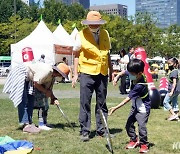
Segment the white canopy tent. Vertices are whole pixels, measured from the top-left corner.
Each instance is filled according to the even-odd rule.
[[[163,57],[157,56],[151,59],[147,59],[150,61],[158,61],[162,63],[165,63],[166,59]]]
[[[73,70],[74,52],[75,52],[79,50],[81,46],[81,43],[78,42],[80,42],[80,38],[78,39],[79,41],[75,41],[77,40],[75,38],[78,33],[78,30],[76,29],[75,28],[72,35],[74,36],[70,36],[67,32],[60,23],[59,25],[53,33],[54,36],[59,40],[64,43],[59,46],[60,45],[56,46],[55,47],[56,50],[55,55],[55,62],[57,62],[62,61],[63,57],[66,57],[68,64],[69,65],[71,66],[71,70]],[[72,77],[72,72],[74,71],[71,71],[69,75],[69,78],[71,81]]]
[[[79,50],[81,46],[81,42],[79,32],[77,28],[75,27],[70,36],[74,41],[75,39],[75,45],[73,49],[74,51],[78,51]]]
[[[35,61],[39,60],[41,55],[44,54],[46,63],[53,64],[51,65],[55,64],[55,50],[54,45],[57,44],[64,44],[61,41],[56,38],[55,37],[42,20],[41,20],[37,27],[34,30],[31,34],[22,40],[15,44],[11,44],[11,52],[12,60],[11,64],[13,68],[15,66],[18,64],[22,63],[22,49],[26,47],[31,47],[33,51]]]
[[[152,60],[156,60],[163,61],[163,58],[159,56],[155,56],[157,57],[152,58]]]
[[[76,40],[77,35],[79,32],[77,28],[75,27],[71,34],[70,33],[70,37],[75,40]]]
[[[64,43],[61,45],[70,46],[74,47],[75,46],[75,42],[70,36],[67,32],[60,23],[59,25],[53,33],[53,35],[57,38],[62,42]]]
[[[76,43],[75,39],[72,38],[63,27],[60,23],[59,25],[53,33],[53,34],[57,39],[64,43],[59,45],[61,45],[61,48],[60,46],[58,47],[61,51],[60,53],[56,52],[55,60],[56,62],[58,61],[62,61],[62,58],[65,57],[68,61],[68,65],[73,65],[73,51],[76,51],[78,47],[79,48],[80,48],[78,44]],[[64,53],[63,51],[61,50],[64,50]],[[63,54],[61,53],[63,52]]]

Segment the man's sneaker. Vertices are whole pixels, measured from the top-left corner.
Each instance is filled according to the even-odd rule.
[[[43,126],[39,126],[39,129],[48,131],[52,129],[52,128],[49,127],[45,125],[41,125]]]
[[[171,115],[167,120],[172,121],[176,119],[177,117],[178,119],[178,115],[176,113],[175,115]]]
[[[139,145],[139,141],[137,140],[135,141],[130,141],[126,147],[126,149],[131,149],[135,148]]]
[[[148,146],[146,144],[142,144],[140,147],[140,148],[139,152],[142,153],[147,153],[149,150]]]
[[[81,141],[85,142],[88,141],[89,141],[90,137],[89,139],[89,134],[84,134],[86,135],[81,135],[80,137]]]
[[[23,132],[32,133],[39,133],[40,131],[39,127],[38,129],[34,124],[30,124],[26,125],[23,129]]]

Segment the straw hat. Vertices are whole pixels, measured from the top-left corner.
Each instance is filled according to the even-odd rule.
[[[61,63],[56,66],[52,66],[54,70],[55,70],[61,74],[64,78],[68,79],[68,75],[70,71],[69,67],[64,63]]]
[[[85,25],[101,25],[106,23],[106,21],[101,19],[101,14],[99,12],[95,11],[90,11],[87,15],[86,20],[83,20],[81,23]]]

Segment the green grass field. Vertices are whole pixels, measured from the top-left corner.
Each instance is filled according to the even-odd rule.
[[[94,111],[95,105],[95,98],[92,99],[92,123],[91,128],[92,132],[90,141],[84,143],[80,141],[79,136],[79,125],[78,121],[79,107],[79,98],[69,98],[59,98],[61,103],[61,107],[75,127],[75,132],[70,128],[65,120],[61,115],[60,111],[54,106],[50,106],[48,119],[48,123],[53,125],[54,129],[47,131],[42,131],[38,134],[32,134],[22,133],[22,130],[18,129],[18,124],[17,109],[13,107],[12,103],[9,99],[5,98],[0,98],[0,136],[4,136],[7,135],[15,139],[27,140],[33,142],[35,148],[32,154],[40,154],[38,153],[47,154],[89,154],[107,154],[109,153],[106,147],[106,138],[100,138],[95,136],[95,115]],[[159,109],[152,109],[148,124],[147,126],[148,130],[148,136],[151,147],[149,153],[154,154],[167,154],[180,153],[180,147],[177,149],[173,149],[173,144],[180,141],[180,122],[176,121],[171,122],[164,119],[168,116],[168,112],[166,112],[161,108]],[[116,135],[116,137],[112,139],[113,143],[114,153],[117,154],[131,154],[138,153],[139,149],[138,148],[131,150],[126,150],[125,147],[129,139],[124,128],[125,126],[131,105],[130,103],[115,112],[112,116],[108,117],[108,121],[109,127],[111,133]],[[119,103],[123,98],[119,97],[113,97],[113,95],[107,98],[107,102],[108,108],[113,106]],[[71,84],[59,84],[54,86],[56,90],[65,90],[69,92],[69,96],[73,96],[71,92]],[[109,84],[108,90],[110,94],[111,93],[119,94],[118,87],[113,88],[112,84]],[[36,125],[38,123],[37,118],[37,110],[34,110],[33,120]],[[73,91],[79,91],[79,84]],[[2,91],[2,86],[0,86],[0,94]]]

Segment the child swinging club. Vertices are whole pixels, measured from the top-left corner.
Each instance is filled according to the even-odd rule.
[[[131,89],[129,94],[127,98],[126,98],[118,105],[109,109],[109,115],[110,115],[115,111],[127,103],[131,100],[132,100],[132,106],[126,125],[126,129],[127,133],[130,138],[130,142],[129,143],[126,147],[126,149],[131,149],[136,147],[140,144],[140,148],[139,152],[142,153],[148,152],[148,145],[147,130],[146,125],[148,121],[149,115],[150,115],[151,103],[148,92],[148,87],[146,83],[146,79],[143,73],[144,71],[144,67],[145,65],[143,61],[138,59],[133,59],[128,63],[127,68],[128,71],[124,71],[119,73],[114,79],[113,84],[116,85],[118,80],[121,75],[125,74],[129,75],[129,77],[132,82]],[[134,123],[136,122],[138,123],[139,137],[136,135]]]

